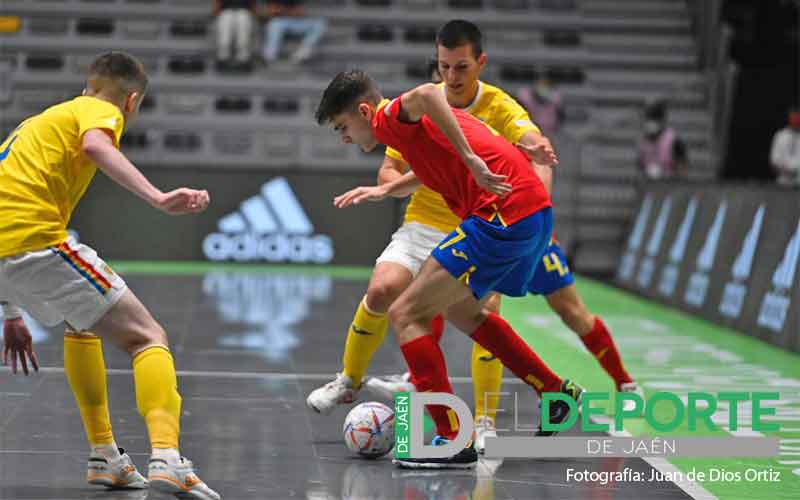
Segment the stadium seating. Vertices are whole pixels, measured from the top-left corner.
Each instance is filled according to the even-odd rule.
[[[544,70],[559,83],[567,107],[565,133],[571,152],[562,151],[556,194],[558,221],[569,242],[565,245],[580,269],[603,272],[616,261],[625,223],[629,220],[635,197],[635,144],[641,125],[640,109],[647,98],[666,97],[670,103],[670,118],[689,146],[692,179],[713,178],[707,81],[697,68],[695,44],[691,34],[689,13],[681,0],[309,0],[308,12],[327,18],[330,24],[317,57],[302,67],[279,63],[246,75],[227,75],[214,70],[214,29],[208,0],[6,0],[0,7],[0,15],[19,15],[23,25],[17,33],[0,33],[0,61],[12,68],[10,83],[5,81],[7,99],[0,99],[0,131],[5,131],[35,110],[80,92],[86,67],[95,53],[114,47],[141,57],[152,77],[151,99],[124,145],[133,160],[146,165],[329,169],[376,169],[377,157],[337,145],[335,135],[315,125],[312,114],[320,93],[333,73],[357,64],[372,73],[390,96],[424,80],[436,27],[444,20],[462,17],[476,21],[486,33],[489,61],[483,78],[512,92]]]

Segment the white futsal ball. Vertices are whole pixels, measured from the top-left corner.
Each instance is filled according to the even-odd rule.
[[[352,452],[367,458],[376,458],[384,455],[392,449],[394,444],[394,413],[388,406],[378,402],[365,402],[356,406],[348,413],[343,426],[343,437],[346,445]]]

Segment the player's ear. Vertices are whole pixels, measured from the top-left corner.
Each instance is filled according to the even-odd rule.
[[[483,52],[478,58],[478,62],[479,66],[483,67],[486,63],[487,59],[487,56],[485,52]]]
[[[125,112],[131,113],[135,110],[139,97],[139,92],[133,91],[128,93],[125,104]]]
[[[81,96],[86,96],[87,94],[87,89],[85,88],[83,88],[81,92]]]
[[[358,106],[359,115],[368,120],[372,119],[373,112],[372,108],[369,104],[365,102],[361,102]]]

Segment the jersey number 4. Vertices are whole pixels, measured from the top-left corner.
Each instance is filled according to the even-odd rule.
[[[561,262],[558,256],[555,252],[551,252],[550,254],[543,257],[543,262],[545,266],[545,269],[547,272],[558,271],[559,275],[563,277],[568,271],[568,266],[567,266]]]

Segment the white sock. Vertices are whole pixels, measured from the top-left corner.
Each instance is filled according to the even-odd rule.
[[[151,459],[160,459],[165,461],[169,464],[180,464],[180,457],[179,450],[174,448],[152,448]]]
[[[91,453],[94,454],[99,455],[109,460],[113,460],[120,457],[120,453],[118,447],[116,443],[112,441],[113,442],[109,444],[91,445]]]

